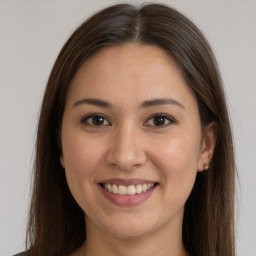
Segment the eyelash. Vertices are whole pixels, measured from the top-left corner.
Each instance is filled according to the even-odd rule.
[[[151,120],[153,120],[155,118],[163,118],[164,120],[164,124],[162,125],[149,125],[152,126],[158,127],[160,128],[168,126],[176,122],[175,121],[175,120],[168,115],[161,113],[157,114],[153,114],[146,122],[147,123]],[[166,121],[167,119],[168,123],[166,125]]]
[[[96,114],[91,114],[82,118],[81,122],[83,125],[94,126],[111,126],[111,124],[104,115],[95,113]],[[161,128],[164,127],[168,126],[174,123],[176,123],[175,120],[168,115],[162,113],[158,113],[151,116],[143,125],[146,126],[149,121],[154,119],[155,118],[163,118],[164,120],[164,124],[157,125],[151,124],[148,126],[153,126]],[[103,119],[103,123],[101,124],[94,124],[93,122],[93,118],[101,118]],[[168,123],[166,125],[166,119]],[[106,122],[109,124],[104,124]],[[154,122],[153,120],[152,122]]]
[[[112,125],[110,123],[104,115],[95,113],[96,114],[91,114],[86,116],[82,118],[81,123],[85,125],[94,126],[107,126]],[[107,125],[105,124],[101,124],[97,125],[92,123],[93,122],[89,123],[88,124],[88,120],[90,120],[91,118],[91,122],[93,117],[94,119],[95,117],[104,119],[104,123],[105,123],[106,120],[108,123]]]

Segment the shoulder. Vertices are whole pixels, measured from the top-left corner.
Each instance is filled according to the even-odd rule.
[[[24,252],[19,253],[12,256],[23,256],[24,254]]]

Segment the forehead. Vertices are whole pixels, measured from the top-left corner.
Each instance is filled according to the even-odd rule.
[[[80,71],[90,70],[91,74],[101,71],[101,74],[107,74],[108,71],[112,72],[124,70],[125,74],[121,73],[123,75],[127,74],[128,71],[132,71],[138,75],[141,74],[145,74],[145,72],[154,70],[158,72],[165,66],[169,66],[178,70],[176,63],[173,58],[169,55],[162,49],[156,46],[152,45],[144,45],[136,43],[128,43],[116,46],[106,47],[100,50],[86,61],[82,65],[77,73],[81,73]],[[120,74],[118,73],[116,76]]]
[[[134,99],[136,101],[142,101],[148,98],[167,97],[167,96],[179,98],[187,94],[193,94],[190,89],[186,84],[177,65],[171,56],[170,56],[163,50],[156,46],[142,45],[135,43],[131,43],[123,45],[104,48],[83,63],[73,78],[68,95],[68,99],[83,97],[96,97],[114,101],[114,99],[122,101]]]

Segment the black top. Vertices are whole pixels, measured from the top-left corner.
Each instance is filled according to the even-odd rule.
[[[12,256],[23,256],[23,252],[21,253],[19,253]]]

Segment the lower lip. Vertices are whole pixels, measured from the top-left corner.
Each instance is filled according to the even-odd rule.
[[[110,192],[105,189],[99,184],[99,187],[108,200],[109,200],[113,203],[119,206],[132,206],[137,205],[145,201],[150,197],[157,186],[152,187],[151,189],[145,192],[139,193],[141,194],[129,195],[123,195],[115,194]]]

